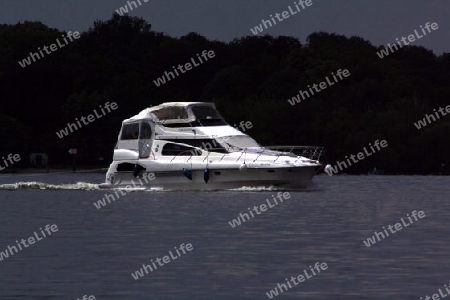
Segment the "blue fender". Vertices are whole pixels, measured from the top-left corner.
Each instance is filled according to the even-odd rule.
[[[191,170],[184,168],[183,167],[183,172],[186,177],[190,180],[192,180],[192,174]]]
[[[139,166],[136,164],[135,164],[133,168],[133,176],[135,177],[139,174],[140,170]]]
[[[209,179],[210,173],[208,169],[205,169],[204,172],[204,179],[205,183],[208,183]]]

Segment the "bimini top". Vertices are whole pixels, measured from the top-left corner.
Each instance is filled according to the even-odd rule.
[[[162,125],[173,127],[178,124],[182,127],[189,126],[217,126],[228,125],[222,117],[215,107],[214,103],[204,102],[168,102],[157,106],[148,108],[142,111],[137,115],[128,120],[150,119]]]

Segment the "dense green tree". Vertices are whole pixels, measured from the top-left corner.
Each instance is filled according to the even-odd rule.
[[[333,164],[351,154],[355,154],[377,139],[388,141],[389,147],[347,169],[348,173],[365,173],[374,167],[395,174],[411,174],[450,173],[450,116],[444,116],[419,130],[413,125],[436,109],[450,105],[450,54],[446,53],[438,57],[431,51],[422,47],[407,46],[380,60],[376,52],[382,49],[359,37],[347,37],[333,33],[317,32],[311,34],[304,46],[294,37],[250,36],[227,42],[211,41],[195,32],[176,38],[151,30],[151,25],[141,18],[113,14],[111,20],[94,22],[93,26],[81,34],[81,38],[23,68],[18,63],[43,46],[52,44],[65,33],[38,22],[26,22],[13,25],[0,25],[0,88],[2,99],[0,138],[0,153],[49,152],[53,164],[70,164],[69,148],[76,147],[80,152],[80,163],[95,165],[102,156],[109,163],[122,119],[131,117],[147,107],[170,101],[213,101],[232,126],[242,121],[250,121],[254,126],[246,132],[263,144],[312,144],[325,146],[328,162]],[[106,102],[117,102],[119,109],[61,139],[55,134],[76,119],[90,114]],[[158,87],[153,82],[175,67],[188,62],[204,51],[214,50],[215,57]],[[323,81],[339,69],[348,69],[351,76],[293,105],[288,102],[300,92]]]
[[[15,154],[26,155],[28,150],[29,150],[25,125],[13,117],[8,116],[0,113],[0,122],[3,126],[0,126],[0,156],[11,154],[9,153]]]

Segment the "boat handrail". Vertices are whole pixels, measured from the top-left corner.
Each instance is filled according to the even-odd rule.
[[[243,156],[245,157],[247,153],[256,153],[259,155],[252,161],[254,162],[258,160],[262,154],[268,154],[276,156],[274,163],[282,156],[286,156],[293,155],[298,156],[297,162],[301,157],[307,158],[313,160],[319,161],[324,152],[324,147],[314,146],[304,146],[282,145],[276,145],[274,146],[266,146],[256,149],[252,148],[243,148],[240,152],[241,154],[236,161],[239,161]],[[207,152],[206,160],[215,149],[219,150],[223,150],[223,148],[214,148],[204,149],[200,147],[196,147],[188,144],[183,143],[171,142],[167,143],[171,143],[189,147],[194,149],[192,150],[186,150],[181,152],[177,154],[172,158],[171,162],[176,158],[180,156],[189,156],[187,160],[188,162],[194,154],[193,152],[195,151],[196,156],[203,156],[197,154],[200,153]],[[225,153],[220,160],[222,160],[226,155]]]
[[[263,154],[267,150],[280,152],[277,157],[288,154],[292,154],[298,156],[305,157],[309,159],[319,161],[324,152],[324,147],[314,146],[304,146],[284,145],[277,145],[273,146],[266,146],[262,147],[263,151],[260,153]]]
[[[222,150],[225,148],[214,148],[204,149],[200,147],[193,146],[189,144],[182,143],[170,141],[165,143],[169,143],[184,146],[194,149],[190,150],[186,150],[179,153],[175,155],[174,156],[170,162],[171,162],[176,158],[179,156],[188,156],[190,157],[186,160],[189,161],[192,157],[193,156],[203,156],[201,155],[194,155],[194,153],[192,152],[199,153],[207,152],[206,158],[207,157],[208,157],[211,152],[215,152],[211,150]],[[223,152],[216,152],[219,153],[223,154]],[[184,155],[186,154],[191,154],[189,155]],[[222,157],[223,160],[223,158],[226,154]]]
[[[298,156],[302,156],[313,160],[320,160],[321,157],[324,152],[324,147],[312,146],[294,146],[288,145],[290,146],[268,146],[264,147],[265,149],[291,153]]]

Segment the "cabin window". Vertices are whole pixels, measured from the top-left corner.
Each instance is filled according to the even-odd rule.
[[[162,155],[169,156],[189,156],[193,155],[196,156],[200,156],[202,152],[198,149],[182,145],[175,144],[171,143],[167,143],[163,148],[162,151]]]
[[[147,122],[142,122],[141,124],[140,139],[151,139],[152,137],[152,129],[149,123]]]
[[[122,129],[121,140],[131,140],[138,139],[139,133],[139,123],[134,123],[130,124],[125,124]]]
[[[138,164],[137,165],[133,163],[119,163],[117,167],[117,171],[122,172],[127,171],[132,172],[136,167],[139,170],[146,170],[146,168]]]
[[[200,148],[206,151],[211,152],[228,153],[228,151],[218,142],[214,139],[164,139],[175,143],[181,143],[191,145],[191,146]]]

